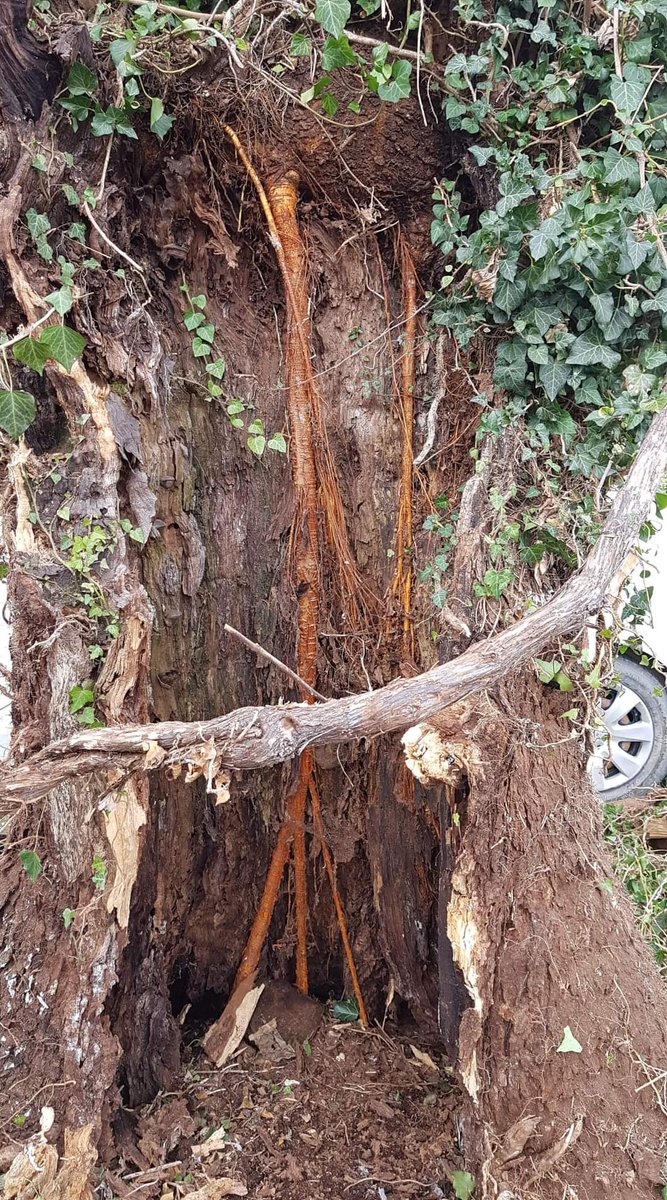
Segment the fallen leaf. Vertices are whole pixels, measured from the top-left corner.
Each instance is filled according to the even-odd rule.
[[[234,1180],[228,1177],[221,1177],[214,1180],[207,1181],[205,1185],[194,1192],[188,1194],[186,1200],[222,1200],[223,1197],[232,1196],[242,1197],[248,1194],[247,1188],[242,1182]]]
[[[562,1040],[557,1049],[557,1053],[582,1053],[583,1047],[574,1036],[569,1025],[564,1028],[564,1035]]]
[[[229,1147],[229,1139],[227,1130],[223,1124],[215,1130],[201,1143],[192,1146],[192,1151],[202,1159],[210,1157],[213,1154]]]
[[[410,1044],[410,1049],[417,1060],[421,1065],[434,1072],[439,1073],[439,1068],[429,1054]]]

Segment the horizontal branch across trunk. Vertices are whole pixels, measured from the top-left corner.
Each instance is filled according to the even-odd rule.
[[[470,694],[495,685],[505,674],[536,654],[556,638],[580,629],[588,615],[600,611],[612,582],[633,547],[667,468],[667,409],[655,417],[624,484],[615,497],[595,547],[580,570],[550,601],[497,635],[475,645],[454,660],[409,679],[399,678],[381,689],[322,703],[245,707],[207,721],[161,723],[101,728],[83,731],[52,744],[19,765],[8,765],[0,773],[0,799],[18,802],[38,799],[67,778],[108,768],[147,769],[171,763],[201,761],[202,751],[208,749],[216,771],[260,768],[288,760],[309,747],[342,743],[406,729]],[[166,754],[145,753],[157,744]]]

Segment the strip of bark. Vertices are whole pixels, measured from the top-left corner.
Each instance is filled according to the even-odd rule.
[[[108,755],[110,766],[126,755],[137,756],[153,742],[168,752],[163,763],[187,761],[192,748],[212,742],[221,767],[239,770],[263,767],[287,760],[311,746],[341,743],[410,727],[469,694],[487,689],[558,637],[579,630],[588,614],[597,613],[604,603],[610,583],[632,549],[667,467],[667,409],[655,416],[633,466],[613,502],[599,539],[582,568],[549,602],[500,633],[472,647],[456,659],[411,678],[400,678],[381,689],[318,704],[245,707],[204,722],[168,722],[86,730],[52,744],[20,765],[9,765],[0,774],[0,800],[22,801],[40,798],[61,780],[100,769],[100,755]]]

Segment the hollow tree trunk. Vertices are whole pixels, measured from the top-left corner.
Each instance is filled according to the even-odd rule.
[[[66,505],[72,523],[91,517],[115,533],[99,579],[122,627],[96,680],[97,711],[106,723],[199,719],[296,694],[279,674],[223,634],[227,622],[296,666],[298,600],[292,557],[295,508],[289,460],[277,454],[254,458],[220,406],[206,401],[183,322],[182,276],[193,294],[204,294],[227,366],[226,385],[271,430],[287,430],[284,350],[290,304],[259,205],[249,197],[246,169],[218,126],[214,97],[202,121],[187,123],[161,153],[145,133],[138,153],[112,145],[107,193],[95,213],[96,224],[141,268],[91,278],[87,308],[77,306],[70,319],[89,340],[84,360],[70,372],[50,364],[38,386],[38,413],[25,447],[7,447],[10,488],[3,519],[11,566],[16,757],[24,756],[77,727],[69,692],[89,677],[91,632],[76,579],[57,549]],[[317,748],[314,759],[325,824],[364,996],[371,1014],[382,1009],[389,980],[420,1022],[435,1028],[438,1004],[438,936],[450,1036],[461,1014],[461,971],[474,1002],[462,1018],[458,1059],[470,1094],[468,1142],[490,1196],[503,1175],[494,1144],[520,1116],[540,1118],[521,1166],[523,1182],[538,1171],[540,1194],[560,1198],[565,1180],[583,1197],[646,1195],[658,1145],[651,1088],[635,1094],[663,1032],[657,983],[620,898],[606,894],[594,808],[572,749],[543,747],[563,736],[541,693],[517,682],[526,699],[518,728],[505,714],[485,716],[479,731],[480,771],[472,780],[448,899],[438,876],[439,793],[411,785],[396,737],[365,747]],[[16,814],[0,873],[3,931],[0,1058],[7,1080],[1,1117],[27,1112],[29,1133],[44,1102],[56,1108],[56,1132],[92,1121],[103,1147],[121,1103],[139,1104],[178,1078],[182,1032],[176,1018],[187,1002],[203,1026],[218,1016],[233,985],[297,767],[288,764],[235,777],[230,802],[217,806],[201,779],[150,777],[68,781]],[[371,132],[355,163],[371,162],[379,177],[362,180],[401,225],[401,243],[390,234],[349,236],[349,180],[320,165],[322,144],[304,116],[249,149],[268,192],[291,169],[309,184],[296,215],[308,253],[313,359],[354,561],[376,616],[352,624],[335,583],[334,552],[320,513],[321,563],[325,584],[320,617],[317,688],[327,696],[365,690],[415,666],[406,660],[407,555],[395,569],[396,529],[405,496],[405,387],[401,396],[400,343],[386,332],[407,307],[406,255],[429,285],[428,228],[431,182],[455,152],[407,105]],[[49,112],[35,130],[24,127],[6,164],[0,239],[7,330],[39,319],[54,281],[28,244],[20,214],[44,206],[30,138],[44,135]],[[309,839],[309,945],[310,987],[322,996],[349,989],[347,969],[316,838]],[[283,888],[261,970],[291,976],[295,933],[291,890]],[[77,183],[101,177],[105,147],[82,132],[71,142]],[[440,460],[423,479],[432,497],[460,483],[460,461]],[[553,1168],[537,1160],[582,1115],[584,1129]],[[35,882],[24,872],[16,850],[37,850],[45,869]],[[555,1055],[565,1024],[580,1038],[582,1055]],[[414,652],[428,654],[430,619],[426,608]],[[121,519],[149,535],[143,550],[124,533]],[[595,1137],[614,1147],[597,1170]],[[91,225],[90,250],[110,251]],[[449,955],[438,892],[459,974]]]

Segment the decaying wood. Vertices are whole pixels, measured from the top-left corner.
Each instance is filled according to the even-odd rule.
[[[27,28],[25,0],[0,0],[0,29],[2,33],[0,40],[0,107],[5,117],[19,119],[26,117],[36,119],[40,114],[43,103],[52,99],[56,88],[61,68],[57,58],[46,51]]]
[[[286,761],[309,747],[337,744],[412,726],[469,694],[491,687],[512,669],[540,651],[555,638],[579,629],[588,614],[596,613],[604,603],[609,584],[633,546],[667,467],[667,410],[655,416],[635,462],[613,502],[599,539],[581,569],[550,601],[500,633],[470,648],[455,660],[408,679],[401,678],[380,689],[319,704],[245,707],[204,722],[167,722],[86,730],[54,743],[21,764],[5,767],[0,776],[0,800],[23,801],[40,798],[61,781],[111,765],[127,765],[128,758],[143,756],[156,743],[165,753],[162,764],[184,763],[207,742],[217,771],[251,769]]]

